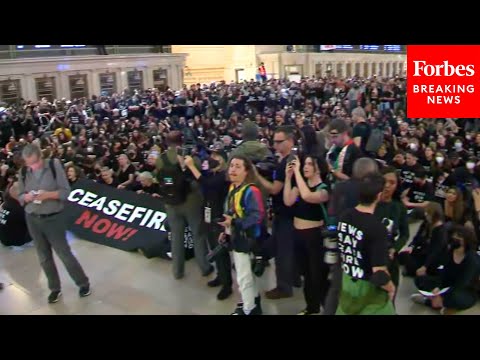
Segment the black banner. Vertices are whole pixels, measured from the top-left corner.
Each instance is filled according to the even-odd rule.
[[[167,215],[163,203],[158,199],[146,194],[139,194],[114,188],[88,180],[78,180],[72,187],[66,209],[68,221],[68,229],[80,238],[100,244],[127,251],[135,251],[140,250],[148,257],[158,256],[165,257],[170,250],[170,243],[168,235]],[[187,229],[185,238],[187,253],[192,252],[191,237]],[[187,254],[187,258],[191,258],[191,254]]]

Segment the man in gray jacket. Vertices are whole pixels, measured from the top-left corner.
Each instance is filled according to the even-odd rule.
[[[63,211],[65,202],[69,196],[70,188],[64,169],[58,159],[46,160],[42,159],[41,150],[37,145],[29,144],[24,147],[22,154],[25,164],[18,183],[19,187],[19,202],[25,209],[27,226],[36,248],[40,263],[47,278],[49,288],[51,292],[48,298],[49,303],[57,303],[61,295],[61,289],[60,278],[53,257],[52,248],[64,264],[68,272],[78,287],[80,297],[85,297],[91,294],[89,280],[78,261],[73,254],[66,239],[66,224]]]

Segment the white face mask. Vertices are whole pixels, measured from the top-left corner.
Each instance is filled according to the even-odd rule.
[[[412,151],[416,151],[418,149],[418,145],[414,143],[412,143],[410,144],[410,148]]]
[[[462,145],[463,146],[461,142],[457,142],[456,144],[455,142],[455,147],[457,150],[462,149]]]
[[[472,138],[472,136],[470,135],[466,135],[466,139],[469,140],[473,139]]]
[[[467,162],[466,166],[467,168],[467,169],[471,170],[475,168],[475,163],[473,162]]]
[[[442,157],[436,157],[436,161],[438,164],[442,164],[444,162],[444,158]]]

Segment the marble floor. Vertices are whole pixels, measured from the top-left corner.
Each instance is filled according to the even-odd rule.
[[[208,288],[206,284],[214,275],[207,278],[201,276],[193,259],[186,263],[186,276],[181,280],[174,280],[171,271],[171,262],[157,258],[147,259],[138,253],[130,253],[69,237],[72,248],[90,278],[92,286],[92,295],[85,298],[79,298],[77,288],[69,277],[59,259],[55,256],[62,282],[62,298],[57,304],[47,304],[48,291],[45,277],[41,271],[34,248],[15,249],[0,247],[0,281],[5,284],[4,290],[0,291],[0,314],[37,315],[71,314],[76,315],[148,315],[152,314],[211,315],[230,314],[239,298],[237,290],[229,299],[222,301],[216,299],[218,288]],[[398,314],[403,315],[432,315],[437,313],[428,308],[412,303],[408,296],[416,291],[411,279],[402,279],[396,303]],[[305,308],[301,289],[295,289],[294,298],[271,301],[263,298],[262,305],[266,315],[292,315]],[[260,280],[260,288],[264,291],[274,286],[274,266],[270,266]],[[480,305],[477,306],[461,314],[480,314]]]

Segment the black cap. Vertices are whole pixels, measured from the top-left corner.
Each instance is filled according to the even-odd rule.
[[[426,170],[422,167],[418,167],[414,172],[414,177],[417,178],[422,179],[426,178],[427,172],[426,174]]]

